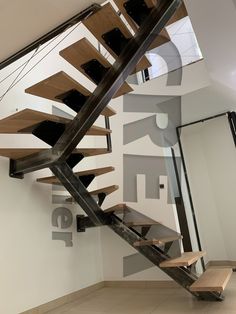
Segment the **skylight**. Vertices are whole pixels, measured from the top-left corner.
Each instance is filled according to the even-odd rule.
[[[152,65],[152,67],[148,69],[148,73],[144,73],[147,79],[153,79],[179,68],[201,60],[203,57],[196,37],[189,17],[186,17],[166,27],[166,29],[170,37],[171,41],[161,46],[150,51],[146,54],[150,61]]]

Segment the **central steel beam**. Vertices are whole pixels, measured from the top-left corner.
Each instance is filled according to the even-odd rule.
[[[160,33],[181,3],[181,0],[162,0],[159,6],[154,8],[137,33],[136,36],[131,39],[111,69],[107,73],[92,95],[88,99],[82,109],[70,124],[68,124],[67,129],[52,149],[52,151],[48,151],[48,156],[47,161],[38,154],[34,156],[30,156],[25,159],[20,159],[16,161],[14,166],[15,174],[20,173],[26,173],[42,169],[47,167],[51,164],[48,160],[52,160],[51,165],[55,160],[55,155],[58,161],[63,162],[68,158],[74,149],[82,139],[88,130],[94,123],[103,110],[111,100],[114,95],[120,88],[124,82],[148,49],[148,48],[153,41]]]
[[[72,170],[67,163],[57,164],[53,165],[50,169],[54,174],[60,181],[75,200],[82,208],[89,217],[94,225],[97,226],[105,225],[109,223],[109,218],[102,210],[91,196],[78,177],[74,174]]]

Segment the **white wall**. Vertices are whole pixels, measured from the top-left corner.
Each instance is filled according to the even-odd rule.
[[[67,230],[53,227],[51,222],[53,210],[63,205],[52,203],[52,193],[63,194],[63,192],[52,192],[51,186],[35,183],[36,178],[51,174],[49,169],[26,175],[24,180],[13,179],[8,177],[9,163],[7,159],[0,157],[0,187],[1,195],[0,218],[0,245],[1,249],[0,266],[0,292],[1,296],[0,313],[9,314],[15,314],[26,310],[104,280],[103,275],[100,234],[99,228],[89,230],[85,233],[76,233],[75,216],[80,211],[78,207],[67,206],[73,214],[73,225]],[[8,94],[1,103],[1,118],[10,115],[18,109],[29,108],[51,113],[52,104],[66,111],[66,106],[25,94],[24,89],[58,71],[63,70],[83,84],[92,91],[95,86],[70,66],[58,55],[58,51],[84,35],[89,36],[83,27],[79,27],[42,62],[13,89]],[[44,143],[29,135],[0,135],[0,147],[48,147]],[[52,231],[67,231],[73,233],[73,247],[65,247],[65,242],[52,240]],[[90,169],[96,167],[96,157],[91,157],[83,160],[80,165],[80,169]],[[80,146],[89,147],[94,147],[95,142],[93,137],[87,137]],[[13,80],[14,76],[0,85],[0,94],[3,94]],[[1,72],[2,79],[23,61],[22,60]],[[38,57],[30,63],[26,71],[40,59]],[[50,49],[63,38],[64,34],[48,49]],[[97,188],[96,181],[91,188]]]
[[[228,122],[227,117],[222,117],[199,124],[184,128],[181,136],[192,192],[203,248],[207,251],[207,260],[236,260],[236,255],[232,239],[236,237],[234,224],[235,216],[235,209],[236,159],[235,148]]]

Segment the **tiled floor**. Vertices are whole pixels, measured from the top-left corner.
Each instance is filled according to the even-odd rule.
[[[152,289],[150,288],[105,288],[96,291],[78,301],[71,303],[52,311],[48,312],[48,314],[128,314],[183,314],[187,313],[216,314],[236,314],[236,274],[233,274],[231,280],[226,289],[224,294],[226,298],[224,302],[207,302],[199,301],[194,298],[183,289],[179,288]]]

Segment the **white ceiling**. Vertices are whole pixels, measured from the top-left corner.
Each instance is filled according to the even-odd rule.
[[[104,2],[104,0],[29,0],[0,0],[0,35],[1,41],[0,58],[0,62],[4,60],[54,28],[61,24],[81,11],[85,9],[95,2],[100,4]]]
[[[202,51],[206,64],[208,70],[212,80],[225,88],[226,87],[235,92],[236,90],[236,42],[235,38],[236,22],[236,0],[184,0],[197,37],[199,45]]]

